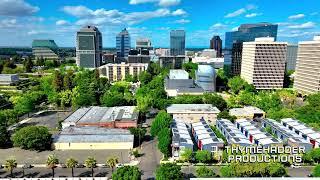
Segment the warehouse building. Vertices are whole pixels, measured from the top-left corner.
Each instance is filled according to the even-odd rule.
[[[239,129],[237,129],[235,125],[230,121],[226,119],[220,119],[216,121],[216,126],[219,131],[223,134],[227,141],[229,145],[249,146],[253,145],[252,144],[247,137],[246,137],[241,133]]]
[[[73,126],[94,126],[99,127],[118,128],[122,128],[137,127],[138,116],[138,112],[135,111],[136,106],[129,106],[107,107],[103,107],[94,106],[88,107],[81,108],[76,111],[68,117],[62,122],[62,128]]]
[[[239,119],[243,119],[249,118],[247,119],[264,118],[265,116],[265,112],[262,110],[256,107],[250,106],[246,106],[242,108],[234,108],[229,110],[229,114],[232,116],[236,116],[238,120]]]
[[[320,133],[315,131],[311,128],[306,126],[305,124],[300,122],[297,120],[291,118],[281,119],[281,124],[286,127],[291,131],[295,133],[304,139],[308,141],[312,144],[313,148],[319,148],[320,144]]]
[[[180,121],[174,120],[172,124],[171,123],[172,135],[172,156],[175,158],[179,158],[182,153],[183,153],[185,149],[189,149],[193,150],[194,144],[192,140],[186,125],[185,123]]]
[[[312,149],[312,144],[308,141],[304,139],[300,136],[287,128],[280,123],[274,120],[270,119],[263,119],[262,122],[262,127],[265,128],[271,128],[271,130],[274,136],[278,137],[278,139],[282,140],[284,144],[294,147],[304,147],[306,151],[308,151]]]
[[[283,145],[279,140],[274,138],[273,136],[268,133],[261,130],[259,126],[256,125],[253,121],[249,121],[245,119],[240,119],[236,121],[236,127],[248,138],[250,142],[263,147],[277,146],[281,146]]]
[[[205,119],[209,124],[211,124],[215,125],[216,123],[217,116],[220,112],[220,110],[212,105],[213,104],[171,104],[167,109],[167,113],[171,114],[173,117],[173,119],[179,120],[184,122],[185,123],[189,124],[191,123],[200,122],[201,119]]]
[[[105,128],[88,126],[86,127],[68,127],[63,129],[59,134],[54,137],[53,141],[52,148],[58,150],[83,150],[114,149],[128,149],[128,150],[133,148],[134,136],[130,134],[130,130],[121,129]]]
[[[206,150],[212,152],[220,152],[223,150],[224,144],[223,140],[219,138],[218,139],[216,135],[213,131],[203,118],[202,119],[201,117],[200,122],[192,123],[191,126],[192,134],[194,138],[197,145],[198,149],[202,150]]]

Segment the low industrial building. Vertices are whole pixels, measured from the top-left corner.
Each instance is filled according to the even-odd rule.
[[[183,153],[185,149],[189,149],[193,150],[194,144],[192,140],[186,125],[185,123],[180,121],[174,120],[172,124],[171,123],[172,135],[172,156],[175,158],[179,158],[182,153]]]
[[[138,75],[142,72],[146,71],[148,67],[148,63],[125,63],[123,62],[119,64],[115,63],[104,64],[106,65],[104,65],[99,67],[100,76],[103,77],[105,77],[111,82],[124,80],[126,77],[130,75],[134,77],[138,77]]]
[[[232,116],[238,117],[236,118],[238,119],[243,119],[249,118],[247,119],[264,118],[265,116],[265,112],[262,110],[256,107],[250,106],[246,106],[242,108],[234,108],[229,110],[229,114]]]
[[[135,111],[136,106],[129,106],[107,107],[101,107],[94,106],[88,107],[81,108],[76,111],[65,119],[62,123],[62,128],[73,126],[93,126],[97,127],[118,128],[122,128],[137,127],[138,117],[138,112]]]
[[[264,147],[277,146],[283,146],[282,142],[277,139],[276,140],[273,136],[266,132],[262,131],[258,125],[255,122],[246,120],[247,119],[240,119],[236,121],[236,127],[248,138],[251,143]]]
[[[128,150],[133,148],[134,139],[134,135],[130,134],[130,130],[120,129],[107,128],[95,127],[91,127],[85,126],[87,127],[69,127],[65,128],[57,135],[53,139],[52,148],[58,150],[91,150],[106,149],[104,150],[113,149],[128,149]]]
[[[199,150],[205,150],[209,151],[213,153],[220,152],[223,150],[224,144],[223,140],[219,138],[218,139],[216,135],[213,131],[203,118],[199,120],[201,121],[200,122],[194,123],[191,124],[191,128],[192,134],[194,138],[196,143]]]
[[[180,69],[171,69],[169,73],[169,79],[189,79],[189,73],[187,71]]]
[[[313,148],[319,148],[320,144],[320,133],[307,126],[303,123],[291,118],[281,119],[281,124],[304,139],[311,143]]]
[[[274,120],[270,119],[263,119],[262,122],[262,127],[266,129],[269,128],[271,128],[271,130],[274,136],[275,136],[282,141],[283,141],[284,144],[287,145],[294,147],[304,147],[306,151],[310,151],[313,147],[311,143],[300,136],[294,132],[290,130],[286,127],[284,126],[280,123]]]
[[[189,124],[192,123],[199,122],[202,118],[206,120],[209,123],[215,125],[216,123],[217,116],[220,112],[220,110],[212,105],[213,104],[171,104],[167,109],[167,113],[171,114],[173,117],[173,119],[179,120]]]
[[[170,79],[166,78],[165,81],[165,90],[167,94],[167,96],[171,97],[175,97],[179,95],[203,95],[205,91],[203,91],[205,90],[198,85],[197,85],[193,79]]]
[[[18,75],[16,74],[0,74],[0,85],[11,85],[16,84],[20,80]]]
[[[239,129],[237,129],[235,125],[230,121],[226,119],[220,119],[216,121],[216,125],[217,129],[221,132],[226,139],[228,143],[228,145],[248,146],[252,146],[252,142],[250,142],[248,138],[243,135]]]

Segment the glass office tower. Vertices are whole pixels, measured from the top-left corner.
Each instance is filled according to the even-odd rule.
[[[264,23],[257,23],[255,24],[242,24],[238,29],[238,31],[230,32],[226,32],[225,36],[225,48],[231,50],[233,45],[233,43],[248,42],[253,41],[256,39],[254,38],[263,37],[274,37],[276,41],[277,37],[278,24]]]
[[[130,36],[128,32],[125,27],[116,37],[116,43],[117,57],[128,57],[129,53],[131,47]]]
[[[170,33],[170,55],[172,56],[185,55],[185,31],[183,30],[172,30]]]
[[[221,57],[222,55],[222,41],[220,37],[221,36],[213,36],[211,40],[210,41],[210,49],[213,49],[217,51],[217,53],[216,57]]]
[[[100,66],[101,65],[102,57],[102,35],[98,28],[94,26],[86,26],[82,28],[77,32],[76,43],[76,62],[78,66],[86,68],[95,68]]]

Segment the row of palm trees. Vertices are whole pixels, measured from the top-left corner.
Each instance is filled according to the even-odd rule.
[[[59,160],[55,154],[52,154],[48,156],[46,163],[47,167],[51,169],[52,171],[52,177],[54,177],[55,173],[55,168],[58,167],[59,163]],[[6,160],[4,166],[6,170],[10,172],[10,176],[13,177],[13,171],[17,166],[17,161],[13,158],[11,158]],[[97,165],[97,162],[95,158],[90,156],[85,160],[84,165],[84,166],[91,169],[91,175],[93,178],[94,173],[94,169]],[[76,159],[72,158],[70,158],[66,160],[65,165],[66,168],[70,168],[72,177],[74,177],[74,168],[78,167],[79,163]],[[105,164],[106,166],[111,168],[113,174],[113,171],[116,166],[119,162],[119,158],[114,156],[107,159]],[[23,177],[24,175],[24,167],[23,169]]]

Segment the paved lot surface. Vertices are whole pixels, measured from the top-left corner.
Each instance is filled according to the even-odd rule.
[[[45,168],[33,168],[29,169],[25,169],[25,175],[24,177],[31,178],[48,178],[52,177],[52,173],[51,169]],[[112,174],[112,172],[110,168],[94,168],[94,177],[107,177],[111,178]],[[74,171],[74,176],[77,177],[91,177],[91,169],[85,168],[75,168]],[[71,177],[71,169],[65,168],[56,168],[55,171],[55,177]],[[23,177],[23,172],[24,171],[20,168],[16,168],[13,172],[13,176],[17,178],[19,178]],[[0,169],[0,178],[8,178],[10,177],[10,173],[6,171],[4,170],[6,169]]]
[[[112,156],[116,156],[119,157],[119,161],[122,163],[126,163],[130,162],[128,157],[129,153],[128,150],[76,150],[60,151],[56,150],[52,151],[44,151],[40,152],[34,151],[23,150],[19,148],[10,148],[8,149],[0,149],[0,164],[4,164],[5,160],[12,157],[16,159],[18,164],[22,164],[26,163],[33,164],[45,164],[47,158],[49,154],[54,154],[57,156],[61,163],[64,163],[66,159],[72,157],[76,159],[81,163],[85,161],[85,160],[88,156],[92,156],[96,158],[97,162],[103,164],[105,163],[107,158]]]
[[[308,167],[304,167],[294,168],[289,168],[287,169],[288,171],[289,176],[294,177],[306,177],[310,174],[311,174],[314,167],[310,167],[312,166]]]

